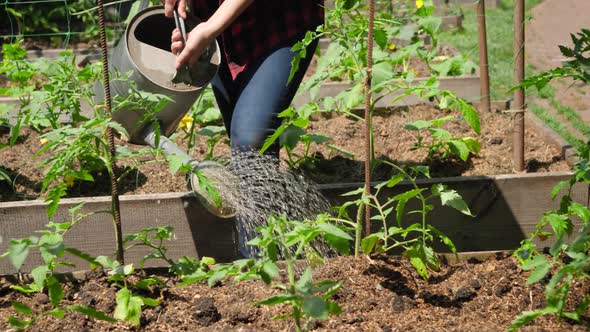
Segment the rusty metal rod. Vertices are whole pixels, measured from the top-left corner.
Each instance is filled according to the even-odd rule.
[[[107,127],[106,132],[108,140],[108,148],[110,157],[111,179],[111,188],[112,208],[115,227],[116,253],[116,259],[120,264],[124,265],[124,251],[123,246],[119,196],[118,191],[118,181],[117,183],[118,170],[115,159],[116,153],[116,149],[113,130],[111,127]],[[103,86],[104,90],[106,111],[108,116],[112,118],[112,111],[110,87],[107,50],[107,46],[105,28],[105,21],[103,1],[98,0],[99,29],[100,37],[101,55],[103,67]]]
[[[372,151],[371,146],[372,142],[371,133],[371,92],[372,70],[373,60],[372,62],[373,52],[374,16],[374,11],[375,1],[371,0],[369,2],[368,42],[367,51],[367,64],[365,82],[365,110],[364,114],[365,126],[365,161],[364,165],[365,177],[365,195],[371,195],[371,173]],[[371,232],[371,212],[369,206],[365,206],[365,236],[368,236]]]
[[[480,102],[480,107],[482,111],[491,111],[490,91],[489,70],[486,27],[485,8],[485,0],[479,0],[477,6],[479,50],[480,81],[480,93],[481,97]]]
[[[525,70],[525,29],[524,24],[525,4],[525,0],[515,0],[514,19],[514,57],[515,79],[515,84],[519,84],[524,80]],[[524,171],[524,112],[515,112],[513,124],[513,166],[515,171],[520,172]],[[514,103],[511,108],[514,110],[526,110],[524,89],[516,89],[514,95]]]

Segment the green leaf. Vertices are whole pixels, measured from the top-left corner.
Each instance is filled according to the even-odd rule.
[[[382,231],[378,233],[374,233],[367,236],[361,240],[361,248],[362,252],[368,255],[370,255],[373,251],[374,250],[376,245],[383,235],[384,235]]]
[[[149,298],[150,297],[136,296],[141,299],[143,305],[149,306],[152,307],[158,306],[160,303],[161,302],[157,299]]]
[[[481,145],[480,142],[475,139],[471,137],[464,137],[460,139],[466,144],[467,147],[472,153],[477,154],[479,153],[481,149]]]
[[[187,172],[191,170],[191,166],[188,160],[187,161],[185,157],[179,155],[173,154],[169,155],[167,155],[166,158],[169,164],[169,170],[172,175],[176,174],[179,171],[183,172]]]
[[[515,318],[510,326],[507,331],[510,332],[515,332],[535,319],[543,315],[548,314],[548,313],[547,309],[541,309],[543,310],[528,311],[524,311],[521,313]]]
[[[307,267],[307,268],[298,281],[296,282],[295,287],[299,292],[304,293],[308,293],[311,287],[311,282],[313,273],[311,267]]]
[[[21,314],[26,315],[31,315],[32,313],[32,309],[25,304],[18,302],[12,302],[12,306],[15,311]]]
[[[65,251],[75,256],[84,260],[89,263],[95,263],[96,258],[75,248],[65,248]]]
[[[13,316],[11,316],[7,319],[11,327],[17,330],[23,330],[30,326],[30,325],[32,322],[32,320],[21,320]]]
[[[573,229],[573,225],[567,216],[562,215],[554,213],[548,213],[550,214],[545,214],[544,218],[551,226],[558,238],[561,238],[564,233],[571,235]]]
[[[31,274],[36,285],[38,289],[43,289],[45,285],[45,283],[49,269],[47,265],[42,265],[35,268],[31,271]]]
[[[550,271],[552,266],[543,255],[538,255],[529,263],[534,265],[534,269],[527,280],[527,284],[532,284],[537,282],[544,278]],[[528,262],[523,265],[523,269],[530,267]]]
[[[289,302],[297,299],[296,295],[289,294],[287,293],[282,293],[284,294],[280,294],[273,296],[269,297],[260,301],[255,302],[254,304],[257,305],[268,305],[270,306]]]
[[[29,247],[32,242],[28,239],[21,239],[19,240],[11,240],[8,252],[9,259],[13,266],[19,271],[24,262],[28,256],[29,252]]]
[[[263,264],[262,268],[266,274],[267,273],[270,277],[277,277],[279,274],[279,269],[277,265],[273,262],[271,261],[267,261]]]
[[[132,294],[130,290],[126,288],[122,288],[117,292],[116,299],[116,303],[117,303],[114,314],[114,317],[119,320],[127,321],[131,323],[136,326],[140,326],[141,309],[143,302],[141,298]]]
[[[461,103],[460,105],[460,109],[463,116],[466,121],[477,134],[480,135],[481,131],[480,126],[480,120],[477,112],[474,108],[474,107],[466,103]]]
[[[352,241],[353,239],[349,234],[345,232],[334,224],[326,223],[320,223],[319,225],[318,223],[318,228],[324,232],[326,234],[343,239]]]
[[[447,143],[452,153],[457,156],[462,160],[465,161],[469,158],[470,150],[465,142],[458,140],[451,140],[447,142]]]
[[[63,309],[59,308],[55,308],[47,312],[49,314],[59,319],[63,319],[65,316],[65,312]]]
[[[430,121],[422,120],[418,120],[411,123],[404,125],[404,128],[410,130],[417,131],[428,128],[432,127],[432,122]]]
[[[429,230],[433,232],[453,253],[457,254],[457,251],[455,246],[451,239],[439,230],[433,226],[432,225],[428,225]]]
[[[46,234],[40,237],[39,244],[40,248],[39,249],[42,257],[47,265],[54,260],[54,259],[63,255],[65,247],[64,245],[63,238],[60,234]]]
[[[551,198],[554,199],[555,199],[560,192],[561,192],[562,188],[569,184],[569,181],[561,181],[551,189]]]
[[[105,321],[112,322],[116,322],[116,319],[107,315],[107,314],[97,310],[97,309],[91,307],[78,305],[70,305],[65,307],[68,310],[78,312],[89,317],[100,320]]]
[[[573,214],[579,217],[584,223],[584,224],[588,224],[588,222],[590,218],[590,211],[587,206],[574,202],[573,202],[569,205],[568,209],[570,214]]]
[[[382,50],[386,49],[388,45],[388,41],[387,32],[383,29],[379,28],[375,28],[374,31],[374,38],[375,42],[380,48]]]
[[[469,208],[465,202],[459,194],[455,190],[451,189],[446,189],[440,193],[441,204],[444,206],[448,206],[453,208],[464,214],[469,216],[473,216]]]
[[[54,307],[57,307],[63,298],[64,297],[64,293],[60,283],[56,277],[52,275],[50,275],[47,280],[48,294],[49,298],[51,302]]]
[[[303,305],[302,307],[303,311],[307,316],[320,319],[325,319],[328,317],[327,304],[322,298],[315,296],[306,296],[303,301]]]
[[[225,270],[216,270],[208,279],[208,286],[211,287],[215,286],[215,285],[227,275],[227,271]]]

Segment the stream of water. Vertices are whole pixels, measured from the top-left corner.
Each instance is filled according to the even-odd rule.
[[[214,181],[224,203],[233,207],[236,212],[237,229],[239,238],[239,249],[242,256],[247,257],[254,257],[257,253],[256,248],[245,244],[256,236],[256,228],[265,224],[271,214],[277,216],[286,215],[289,220],[296,220],[313,219],[320,213],[328,211],[330,205],[327,200],[315,186],[312,182],[300,174],[279,163],[275,157],[264,155],[260,155],[256,152],[241,152],[233,154],[231,164],[214,172],[218,174],[206,174]],[[324,255],[328,254],[322,245],[314,245],[314,248]]]

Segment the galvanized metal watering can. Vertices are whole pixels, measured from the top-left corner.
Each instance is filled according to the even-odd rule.
[[[176,71],[174,64],[176,57],[170,50],[170,36],[176,26],[173,18],[166,17],[162,5],[141,9],[131,20],[122,38],[114,48],[109,56],[109,68],[111,75],[119,74],[130,74],[128,80],[111,80],[111,92],[113,96],[128,96],[131,86],[128,81],[133,81],[139,90],[168,96],[173,100],[153,116],[158,121],[161,135],[158,142],[152,124],[153,118],[146,122],[145,115],[150,110],[125,108],[114,111],[113,118],[125,128],[129,135],[129,141],[134,144],[147,145],[162,149],[165,154],[174,154],[182,157],[195,168],[206,173],[222,165],[210,162],[202,163],[193,159],[171,141],[166,138],[176,131],[179,123],[196,101],[200,94],[216,73],[221,60],[219,45],[214,40],[195,65],[190,67],[192,83],[171,83]],[[193,191],[209,211],[218,216],[229,217],[234,215],[234,210],[226,206],[218,206],[201,190],[196,176],[192,175],[190,180]],[[102,85],[98,83],[95,87],[97,103],[104,101]],[[199,23],[198,19],[189,17],[184,23],[189,31]]]

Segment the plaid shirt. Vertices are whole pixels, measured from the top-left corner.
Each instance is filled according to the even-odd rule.
[[[323,0],[254,0],[251,5],[220,35],[226,57],[233,79],[250,64],[282,44],[304,34],[307,30],[313,30],[324,22]],[[192,0],[192,7],[196,16],[204,20],[208,19],[224,0]]]

